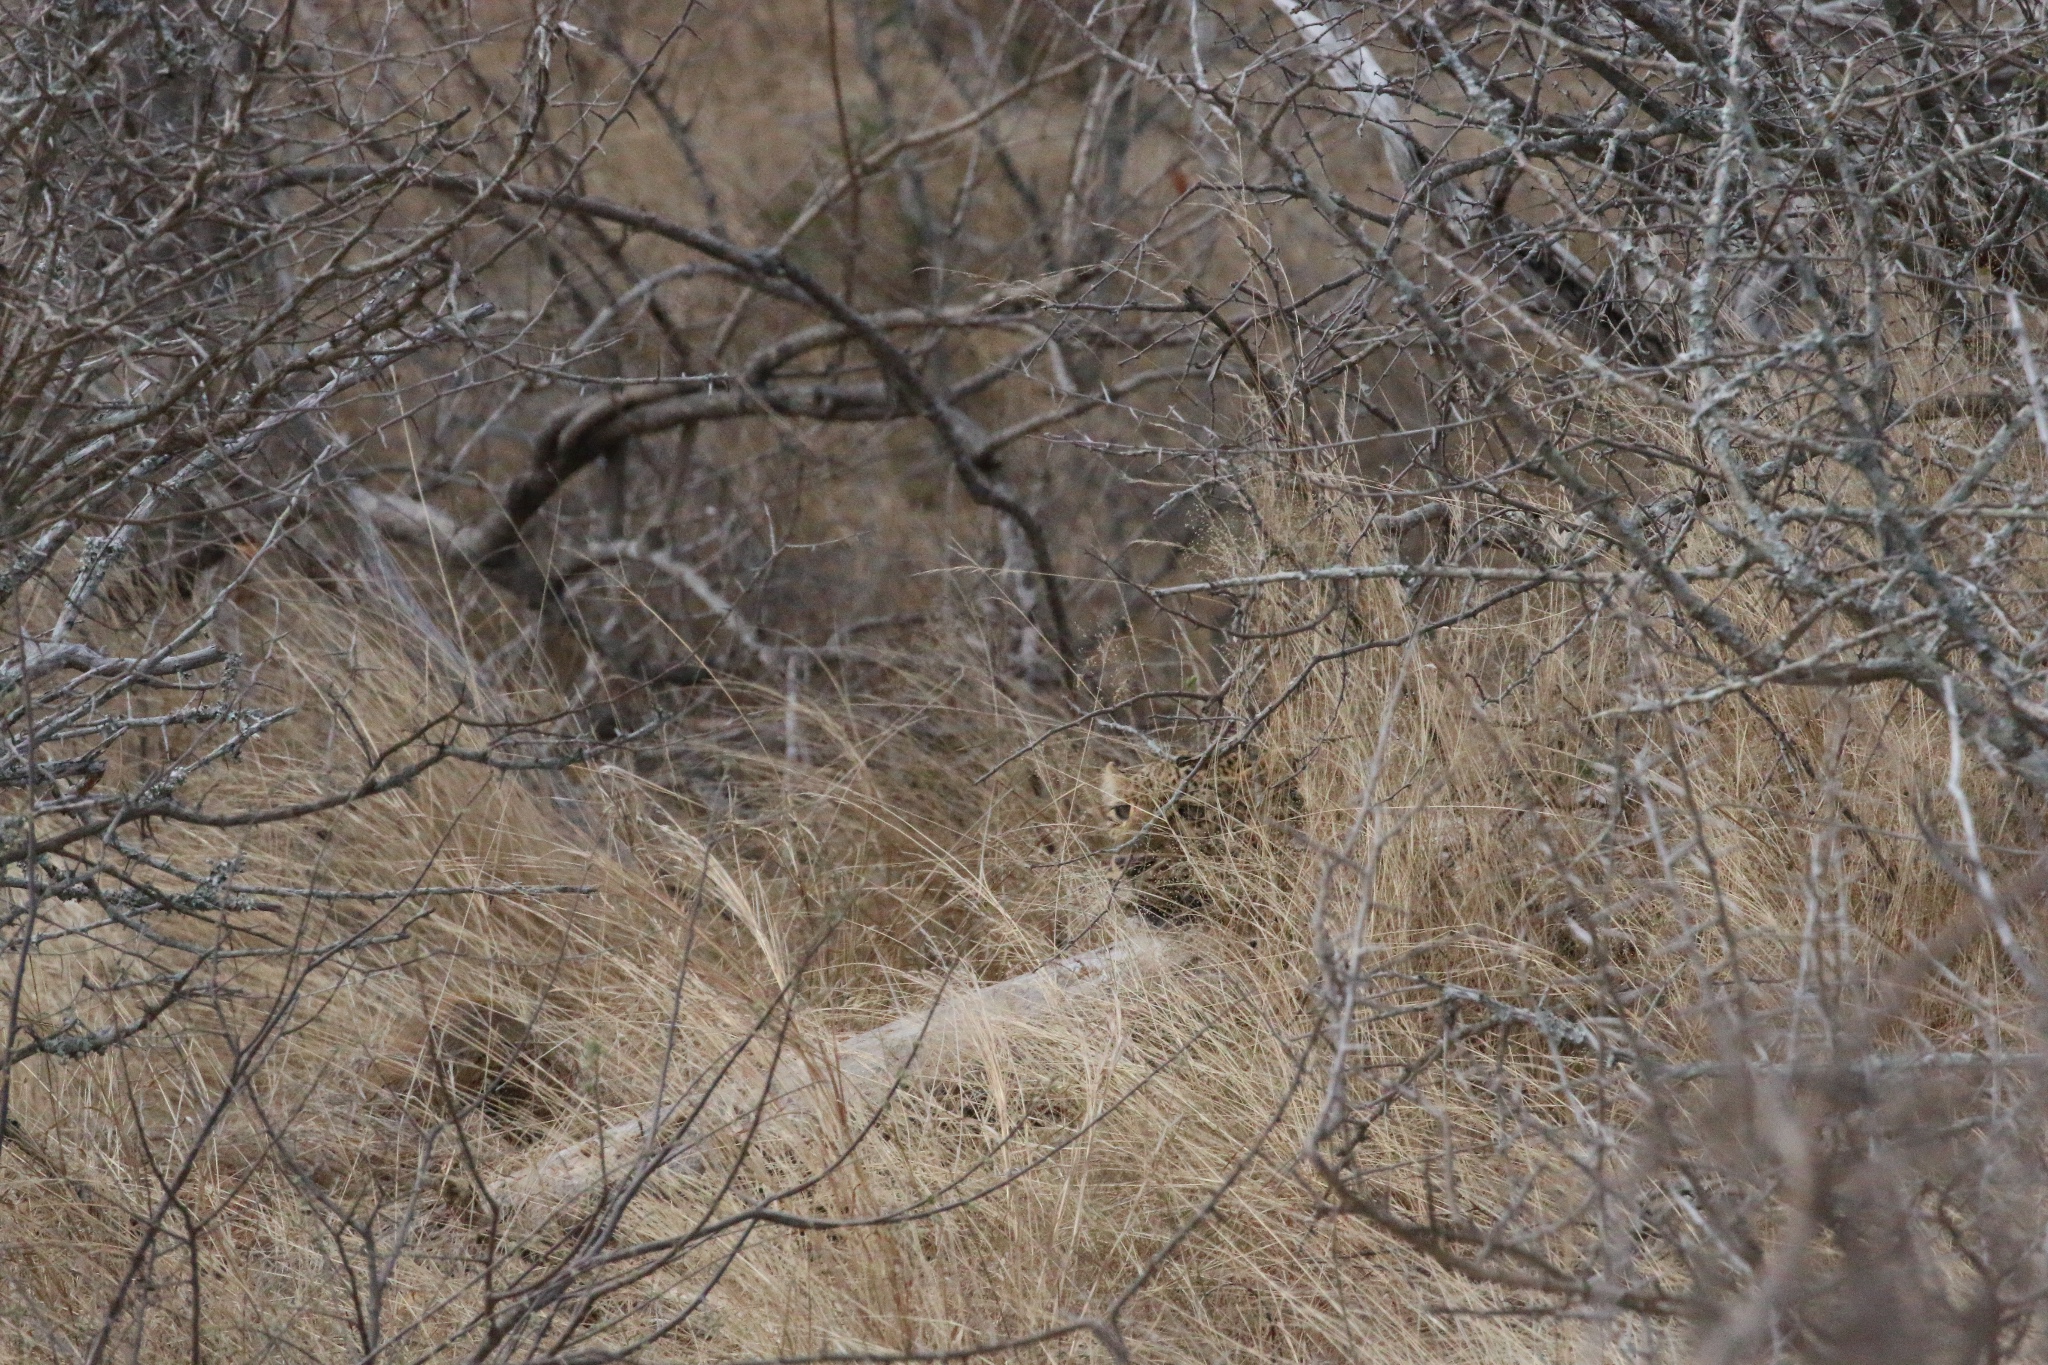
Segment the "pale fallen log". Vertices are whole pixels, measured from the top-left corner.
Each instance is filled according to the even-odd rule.
[[[1012,979],[943,996],[931,1007],[838,1041],[826,1059],[807,1059],[797,1048],[785,1051],[772,1078],[758,1072],[727,1074],[709,1099],[662,1107],[613,1124],[589,1138],[547,1153],[488,1185],[499,1210],[523,1227],[551,1216],[603,1188],[669,1143],[696,1138],[663,1156],[664,1170],[687,1173],[704,1169],[712,1141],[721,1133],[755,1124],[758,1137],[881,1103],[895,1084],[956,1075],[992,1044],[1111,999],[1119,990],[1163,976],[1190,959],[1188,947],[1160,933],[1137,931],[1118,944],[1062,959]],[[672,1131],[688,1119],[689,1134]]]
[[[1115,994],[1116,989],[1162,975],[1190,960],[1191,952],[1181,941],[1144,930],[1112,946],[1060,960],[1014,978],[942,998],[935,1007],[844,1039],[837,1048],[837,1071],[849,1098],[877,1099],[900,1075],[908,1079],[951,1075],[979,1054],[986,1044]]]

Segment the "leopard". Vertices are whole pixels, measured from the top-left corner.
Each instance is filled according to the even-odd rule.
[[[1107,762],[1098,778],[1104,840],[1117,899],[1156,924],[1178,924],[1227,908],[1216,903],[1224,893],[1215,873],[1232,858],[1271,841],[1276,827],[1296,820],[1302,812],[1296,764],[1288,754],[1240,747],[1211,760],[1199,755],[1160,758],[1133,764]]]

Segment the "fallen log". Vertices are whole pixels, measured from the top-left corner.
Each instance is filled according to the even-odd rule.
[[[1155,931],[1134,931],[1120,943],[1061,959],[1005,981],[942,996],[926,1008],[838,1041],[824,1058],[806,1058],[798,1048],[783,1054],[773,1076],[727,1074],[709,1098],[665,1105],[610,1125],[589,1138],[545,1153],[488,1184],[488,1192],[503,1215],[522,1225],[552,1217],[651,1163],[673,1172],[690,1173],[706,1168],[717,1135],[754,1122],[757,1136],[879,1105],[902,1082],[956,1076],[992,1042],[1111,999],[1118,991],[1165,975],[1190,960],[1187,946]]]

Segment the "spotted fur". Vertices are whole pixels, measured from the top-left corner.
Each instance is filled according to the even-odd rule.
[[[1192,757],[1132,764],[1106,764],[1099,777],[1099,791],[1105,843],[1120,896],[1149,917],[1162,921],[1176,920],[1208,907],[1215,892],[1202,863],[1225,856],[1232,845],[1267,837],[1273,822],[1290,818],[1300,810],[1291,765],[1272,756],[1241,751],[1205,764]]]

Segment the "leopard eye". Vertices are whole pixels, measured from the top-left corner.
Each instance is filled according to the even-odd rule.
[[[1111,814],[1113,819],[1119,822],[1128,821],[1131,811],[1131,806],[1126,803],[1120,803],[1111,807]]]

